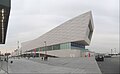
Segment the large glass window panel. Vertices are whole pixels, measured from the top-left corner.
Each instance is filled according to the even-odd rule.
[[[40,48],[43,50],[41,51],[45,51],[45,47]]]
[[[60,49],[71,49],[71,43],[63,43],[61,44],[60,45]]]
[[[71,47],[72,49],[76,49],[85,48],[85,45],[83,45],[73,42],[71,42]]]
[[[88,38],[91,40],[92,35],[93,31],[92,30],[91,21],[89,21],[89,26],[88,24],[89,30]]]
[[[86,35],[89,36],[89,34],[90,30],[88,26]]]
[[[47,48],[48,52],[50,50],[52,50],[52,46],[48,46]]]
[[[58,45],[53,45],[53,50],[59,50],[60,48],[60,44],[56,44]]]
[[[36,48],[36,52],[40,51],[39,50],[39,48]]]

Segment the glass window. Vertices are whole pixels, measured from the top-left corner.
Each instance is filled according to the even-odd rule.
[[[92,30],[91,21],[89,21],[89,26],[88,24],[89,31],[88,38],[91,40],[92,35],[93,31],[92,32],[91,28]]]
[[[71,49],[71,43],[63,43],[61,44],[60,45],[60,49]]]
[[[40,47],[39,51],[43,51],[42,47]]]
[[[41,51],[45,51],[45,47],[40,48],[43,50]]]
[[[52,46],[48,46],[47,49],[48,50],[52,50]]]
[[[59,50],[60,48],[60,44],[56,44],[58,45],[53,45],[53,50]]]
[[[39,50],[39,48],[36,48],[36,52],[40,51]]]
[[[71,42],[71,49],[78,49],[85,48],[85,45],[83,45],[73,42]]]

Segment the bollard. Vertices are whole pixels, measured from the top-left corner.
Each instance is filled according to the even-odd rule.
[[[9,62],[12,64],[13,62],[14,61]]]
[[[90,57],[90,51],[88,54],[88,57]]]

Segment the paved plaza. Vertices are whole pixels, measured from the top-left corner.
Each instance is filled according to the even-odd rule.
[[[42,61],[41,58],[34,58],[26,59],[28,58],[13,59],[9,59],[8,68],[8,72],[11,74],[16,74],[20,73],[25,74],[37,74],[42,73],[45,74],[43,73],[47,74],[45,73],[49,74],[51,73],[52,74],[59,74],[57,73],[64,74],[92,74],[94,73],[101,74],[101,72],[98,66],[96,61],[95,61],[94,57],[88,57],[84,58],[86,57],[82,58],[83,57],[79,58],[49,58],[48,61]],[[5,71],[7,70],[7,64],[6,62],[2,62],[2,66]],[[13,62],[11,65],[10,61],[14,61]]]

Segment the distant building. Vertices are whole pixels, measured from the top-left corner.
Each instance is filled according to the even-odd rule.
[[[22,46],[19,51],[22,50],[22,54],[30,54],[30,55],[32,54],[38,56],[42,56],[42,54],[47,54],[48,56],[63,57],[79,57],[84,56],[85,52],[89,50],[85,49],[85,46],[88,46],[90,43],[92,36],[94,27],[93,22],[92,15],[91,11],[86,13],[85,13],[72,19],[71,19],[55,28],[44,34],[36,39],[22,43]]]
[[[5,42],[7,30],[8,23],[10,11],[11,5],[11,0],[0,0],[0,44],[5,44]]]

